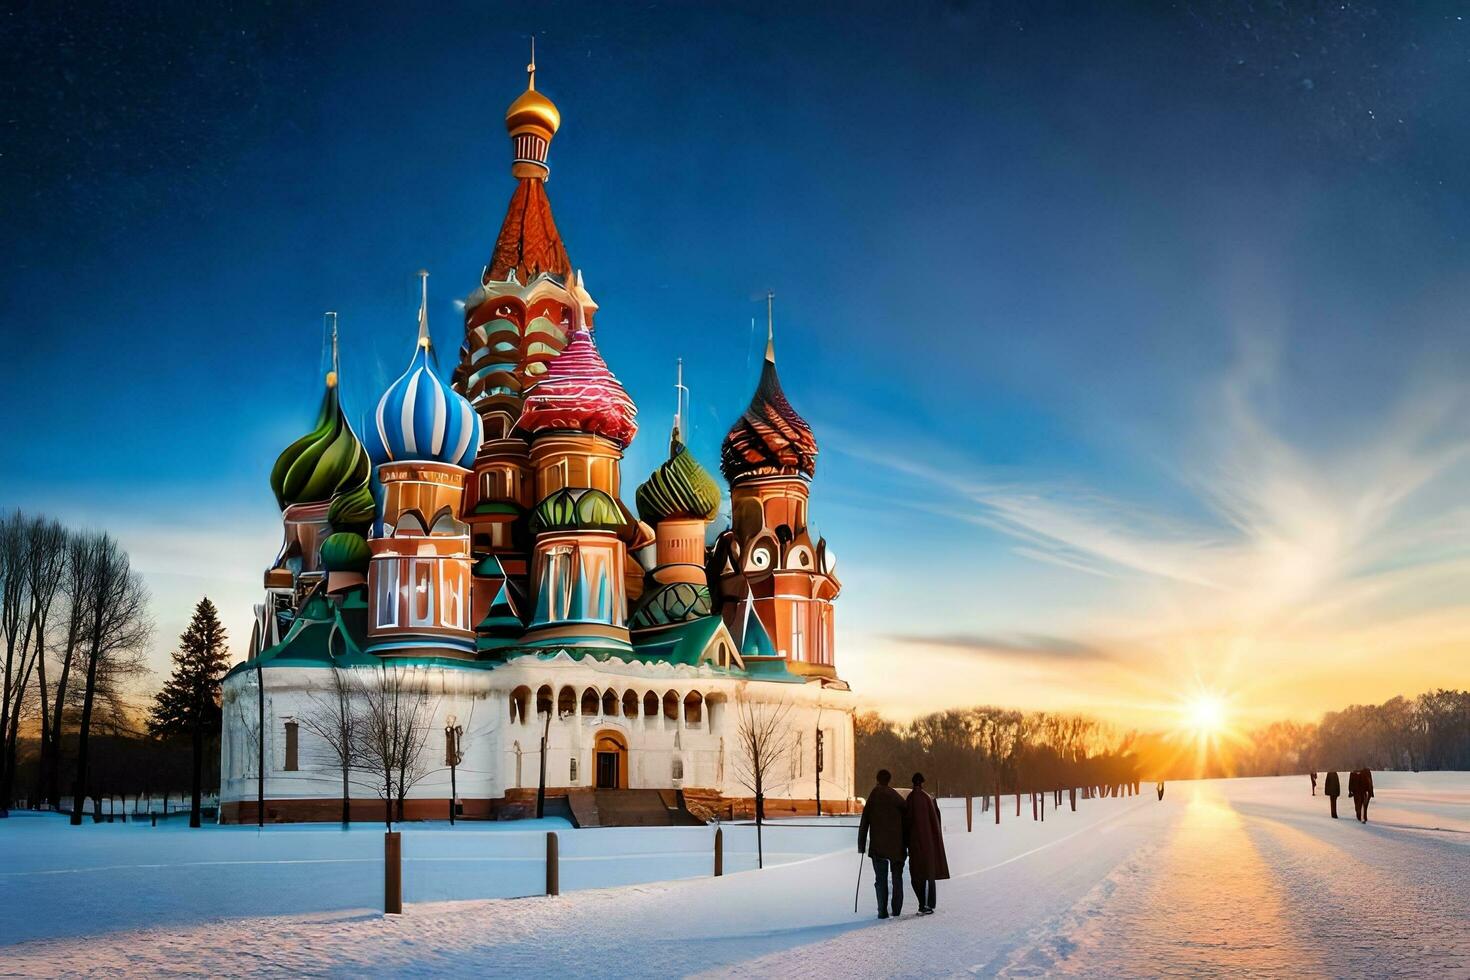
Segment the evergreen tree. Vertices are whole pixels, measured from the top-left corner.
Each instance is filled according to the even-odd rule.
[[[172,655],[174,665],[172,675],[157,696],[149,724],[150,732],[156,736],[191,737],[193,752],[191,827],[200,827],[202,772],[205,738],[218,734],[221,728],[221,682],[229,664],[226,634],[213,603],[205,596],[197,605],[189,625],[180,638],[179,648]]]

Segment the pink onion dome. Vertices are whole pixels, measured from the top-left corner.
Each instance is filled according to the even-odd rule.
[[[606,365],[589,331],[581,327],[561,353],[550,362],[545,373],[526,393],[517,428],[529,434],[551,431],[576,431],[605,437],[626,448],[636,432],[636,408],[631,398]]]

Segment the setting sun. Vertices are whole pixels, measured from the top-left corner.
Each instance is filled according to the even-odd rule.
[[[1225,728],[1226,722],[1225,704],[1218,695],[1198,695],[1185,705],[1185,719],[1187,726],[1202,735],[1211,735],[1219,733]]]

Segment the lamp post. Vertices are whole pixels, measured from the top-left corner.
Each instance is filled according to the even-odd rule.
[[[450,714],[446,719],[445,737],[446,741],[446,754],[451,774],[450,824],[454,825],[456,820],[457,796],[456,767],[462,759],[460,748],[460,742],[463,731],[462,726],[456,724],[456,716]]]
[[[820,785],[824,756],[824,737],[822,729],[818,726],[815,735],[816,763],[815,767],[816,787],[816,808],[817,816],[820,817],[822,812],[821,808]]]

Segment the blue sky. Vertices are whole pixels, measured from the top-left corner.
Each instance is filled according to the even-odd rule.
[[[341,312],[345,401],[360,414],[407,362],[413,342],[417,268],[430,269],[431,325],[449,364],[461,330],[455,303],[476,284],[512,189],[502,111],[523,86],[528,37],[537,35],[540,86],[563,112],[548,191],[572,257],[598,302],[601,350],[639,404],[643,428],[624,469],[631,488],[661,454],[672,408],[673,359],[685,358],[695,451],[713,470],[720,438],[755,386],[764,290],[775,289],[781,378],[822,443],[812,516],[841,558],[839,667],[871,705],[898,714],[975,701],[1085,708],[1128,723],[1153,723],[1195,686],[1224,692],[1242,716],[1295,715],[1463,680],[1470,665],[1465,369],[1470,357],[1470,28],[1448,4],[1396,8],[952,3],[856,6],[431,4],[394,11],[89,7],[85,18],[19,14],[5,78],[0,393],[0,500],[119,532],[155,589],[159,667],[200,592],[217,599],[240,646],[280,529],[266,475],[277,452],[310,424],[320,393],[323,309]]]

